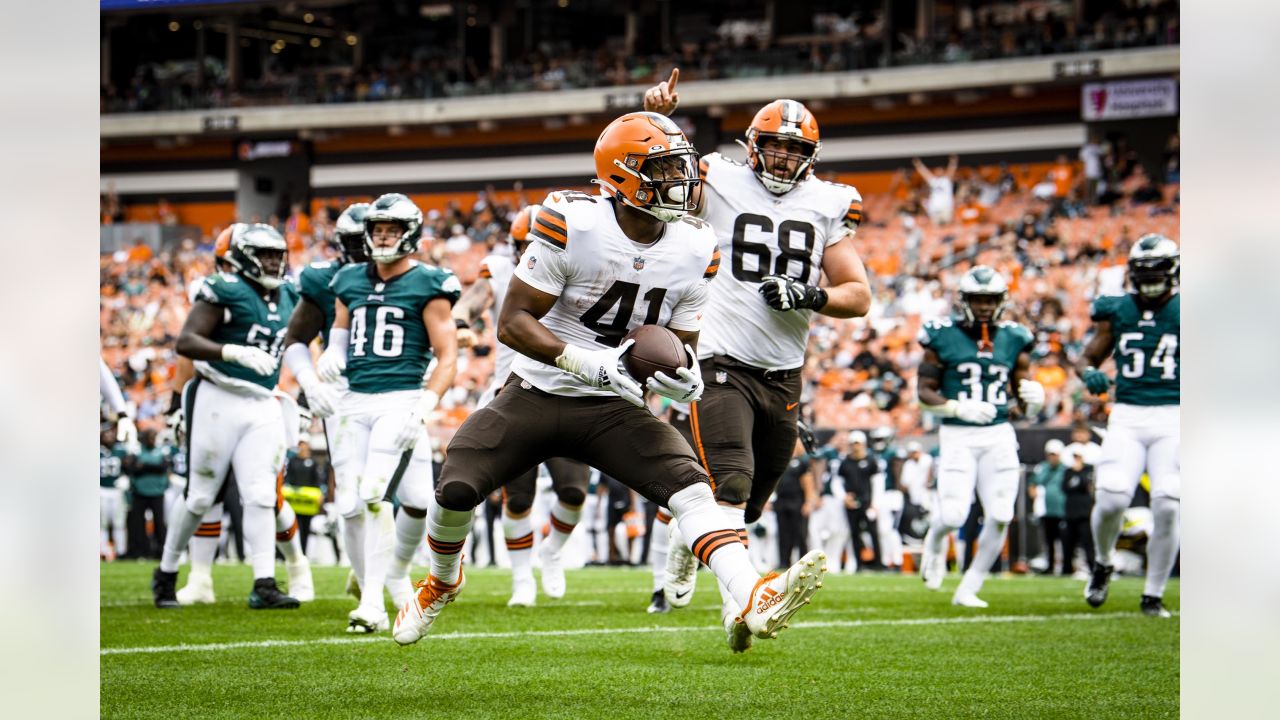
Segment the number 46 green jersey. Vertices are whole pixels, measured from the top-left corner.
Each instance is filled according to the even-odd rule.
[[[350,389],[357,393],[374,394],[421,388],[426,371],[432,356],[430,339],[422,317],[426,305],[434,298],[445,297],[452,306],[461,295],[461,284],[451,271],[415,262],[408,271],[387,281],[379,277],[372,263],[344,265],[329,284],[335,295],[348,309],[350,316],[350,333],[346,371]]]
[[[1099,297],[1094,300],[1090,315],[1094,322],[1110,321],[1114,344],[1113,351],[1117,369],[1115,399],[1117,403],[1146,406],[1180,404],[1180,295],[1174,294],[1161,308],[1152,310],[1140,307],[1132,295]]]
[[[996,322],[989,350],[979,350],[979,340],[955,324],[950,318],[926,322],[921,330],[919,341],[923,347],[933,350],[941,360],[943,371],[940,393],[948,399],[985,401],[997,407],[997,415],[990,425],[1008,422],[1010,378],[1020,353],[1029,352],[1034,342],[1033,336],[1025,327],[1013,322]],[[955,418],[943,418],[943,424],[970,426],[974,424]]]

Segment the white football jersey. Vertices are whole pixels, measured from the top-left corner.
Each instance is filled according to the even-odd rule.
[[[515,268],[513,259],[509,256],[488,255],[480,263],[480,278],[488,278],[493,296],[492,316],[495,324],[499,318],[502,306]],[[494,382],[505,382],[510,372],[515,351],[498,341],[496,349]]]
[[[624,234],[615,220],[613,200],[574,191],[551,192],[535,217],[529,235],[531,242],[515,269],[515,275],[530,286],[559,298],[540,322],[564,342],[590,349],[617,347],[628,332],[641,324],[655,324],[682,331],[699,331],[710,281],[715,275],[720,261],[714,233],[708,223],[691,217],[667,224],[663,235],[649,246],[636,243]],[[611,390],[594,388],[559,368],[517,353],[511,370],[544,392],[565,396],[615,396]]]
[[[713,286],[699,345],[699,356],[726,355],[756,368],[791,369],[803,365],[812,310],[774,311],[757,291],[764,275],[784,275],[810,285],[819,285],[824,249],[853,234],[862,218],[862,199],[855,188],[810,177],[782,196],[767,191],[750,168],[714,152],[702,158],[702,216],[714,226],[718,244],[729,265]]]

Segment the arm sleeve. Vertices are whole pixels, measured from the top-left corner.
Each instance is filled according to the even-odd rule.
[[[113,412],[119,415],[128,415],[128,407],[121,390],[113,374],[104,361],[100,357],[100,391],[103,397]]]
[[[567,250],[559,249],[539,239],[529,245],[516,268],[514,275],[527,284],[541,291],[558,297],[562,294],[569,278],[567,256]]]
[[[693,289],[689,292],[677,303],[667,324],[668,329],[686,331],[699,331],[704,308],[709,294],[709,280],[704,279],[695,284]]]

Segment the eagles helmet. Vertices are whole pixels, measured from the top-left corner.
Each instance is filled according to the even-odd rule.
[[[869,434],[871,449],[876,452],[883,452],[887,449],[895,434],[893,429],[886,425],[881,425],[871,430]]]
[[[369,203],[354,203],[346,208],[339,217],[335,225],[331,242],[339,252],[344,263],[361,263],[369,261],[365,245],[365,228],[364,221],[369,207]]]
[[[364,245],[369,258],[378,263],[391,263],[418,251],[418,244],[422,236],[423,212],[406,196],[399,193],[389,193],[377,198],[367,209],[364,221]],[[373,225],[384,222],[391,222],[399,224],[403,227],[403,233],[395,246],[388,248],[375,248],[373,242]]]
[[[978,265],[969,270],[961,279],[959,287],[959,299],[956,304],[962,326],[972,327],[978,323],[994,323],[1006,308],[1008,289],[1005,279],[993,269],[984,265]],[[971,302],[978,297],[996,298],[996,303],[989,317],[978,317]]]
[[[235,270],[237,274],[255,282],[269,290],[279,287],[284,281],[286,271],[287,243],[278,231],[272,226],[258,223],[246,226],[239,233],[233,232],[225,259]]]
[[[1177,244],[1172,240],[1162,235],[1152,233],[1140,237],[1131,248],[1128,264],[1128,274],[1130,283],[1143,298],[1157,299],[1172,291],[1179,279],[1180,265],[1180,253]]]

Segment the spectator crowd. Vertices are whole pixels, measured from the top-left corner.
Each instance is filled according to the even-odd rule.
[[[656,83],[660,69],[679,66],[687,79],[701,80],[821,72],[834,72],[903,65],[956,62],[1178,44],[1180,33],[1177,0],[1146,0],[1107,4],[1091,20],[1078,20],[1071,2],[1030,0],[973,4],[937,21],[930,31],[890,26],[879,7],[844,14],[815,13],[812,34],[776,37],[762,20],[738,19],[705,26],[701,17],[685,22],[676,10],[674,39],[664,52],[641,52],[603,34],[595,47],[584,39],[539,41],[534,50],[506,59],[496,67],[482,67],[459,48],[457,35],[436,23],[414,27],[415,17],[381,18],[394,26],[372,26],[363,31],[365,63],[352,65],[348,47],[338,46],[336,56],[304,51],[264,53],[260,71],[231,88],[225,63],[208,57],[202,73],[191,58],[140,63],[126,85],[104,84],[101,88],[101,112],[138,112],[261,105],[366,102]]]

